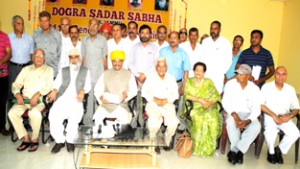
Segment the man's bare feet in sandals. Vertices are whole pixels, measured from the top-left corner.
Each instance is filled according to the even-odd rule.
[[[39,145],[38,139],[33,139],[28,150],[28,152],[33,152],[37,150]]]
[[[23,140],[20,146],[18,146],[17,150],[19,151],[23,151],[28,148],[31,144],[30,137],[27,135],[23,137]]]

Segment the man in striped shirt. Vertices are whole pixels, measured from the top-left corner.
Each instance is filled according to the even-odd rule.
[[[274,63],[272,55],[269,51],[261,46],[261,44],[263,37],[263,32],[260,30],[253,30],[251,33],[251,41],[250,39],[251,44],[250,48],[247,49],[242,52],[236,66],[237,69],[241,64],[247,64],[251,66],[252,70],[258,68],[258,71],[260,68],[260,73],[258,78],[256,79],[252,76],[250,80],[260,87],[265,83],[265,81],[269,79],[274,73]],[[269,69],[268,71],[267,73],[267,69]]]

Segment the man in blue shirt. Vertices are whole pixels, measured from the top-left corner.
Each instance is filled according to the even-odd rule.
[[[34,51],[34,46],[32,37],[24,32],[24,20],[21,16],[17,15],[14,15],[12,19],[12,23],[14,31],[8,35],[11,43],[12,51],[12,57],[10,58],[9,65],[9,91],[11,91],[11,86],[22,69],[24,67],[30,64],[31,64],[31,58]],[[12,93],[9,93],[9,97],[12,97]]]
[[[254,65],[255,67],[259,67],[261,68],[260,72],[259,77],[258,79],[254,79],[253,75],[250,80],[260,87],[264,84],[266,80],[273,76],[274,72],[274,65],[273,58],[270,52],[266,49],[261,46],[261,44],[263,37],[263,32],[259,30],[253,30],[251,33],[251,47],[243,51],[241,54],[236,67],[237,68],[242,64],[248,64],[252,69],[254,72]],[[268,67],[269,71],[267,73],[267,69]]]
[[[184,89],[186,81],[188,77],[188,73],[191,68],[190,61],[188,56],[186,52],[178,46],[180,42],[180,36],[178,32],[172,31],[169,35],[169,42],[170,46],[165,47],[160,50],[160,56],[166,59],[168,67],[167,72],[168,73],[174,76],[177,82],[179,89],[179,95],[181,95],[184,93]],[[180,119],[181,123],[178,129],[179,130],[183,130],[184,128],[184,120]],[[179,105],[178,112],[182,111],[181,110],[181,107],[182,97],[180,97],[179,101]]]

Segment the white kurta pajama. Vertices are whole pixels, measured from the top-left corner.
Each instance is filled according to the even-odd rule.
[[[127,102],[134,97],[137,93],[137,87],[135,79],[132,73],[126,69],[121,69],[120,71],[116,71],[113,69],[109,69],[102,74],[96,84],[94,91],[94,95],[98,101],[99,105],[93,117],[95,121],[95,126],[103,125],[103,118],[117,118],[116,122],[120,124],[130,124],[132,117],[132,115],[127,106]],[[123,103],[121,103],[122,99],[122,93],[127,91],[127,97]],[[107,101],[108,99],[109,104],[103,104],[100,98],[102,95]],[[129,74],[129,78],[127,80],[124,74]],[[105,77],[106,75],[110,75],[110,77]],[[110,86],[106,85],[110,83]],[[113,90],[115,91],[108,91]]]
[[[69,143],[73,143],[77,137],[78,129],[78,125],[82,118],[83,114],[83,103],[77,100],[76,80],[79,70],[75,71],[75,70],[70,69],[71,76],[69,85],[63,94],[59,97],[57,99],[50,110],[49,118],[50,124],[50,132],[56,143],[63,143],[67,142]],[[85,78],[84,89],[85,94],[89,92],[91,88],[91,83],[89,71],[88,70]],[[58,91],[61,86],[63,81],[62,76],[62,71],[60,71],[57,77],[54,82],[54,88]],[[66,118],[68,121],[65,131],[66,131],[66,135],[64,135],[64,127],[63,122]]]
[[[163,121],[164,121],[164,125],[168,127],[165,134],[165,142],[168,147],[175,132],[179,123],[179,121],[176,115],[175,109],[175,105],[173,103],[178,97],[178,87],[175,79],[171,74],[166,73],[164,79],[161,79],[157,73],[158,72],[154,72],[150,74],[146,80],[142,89],[142,97],[146,98],[148,102],[146,106],[146,111],[148,115],[148,128],[150,132],[150,139],[154,139]],[[158,105],[153,101],[154,97],[161,99],[167,99],[168,103],[162,107]]]
[[[289,114],[290,110],[299,109],[299,102],[296,95],[295,89],[286,82],[281,90],[276,89],[275,80],[266,84],[262,88],[262,95],[263,97],[262,104],[269,108],[271,111],[277,115]],[[299,130],[292,120],[289,121],[280,125],[276,124],[271,116],[265,114],[265,118],[264,124],[265,129],[264,133],[270,154],[274,154],[274,147],[278,133],[280,130],[284,132],[284,136],[282,140],[278,145],[283,154],[287,154],[289,150],[292,145],[300,136]]]

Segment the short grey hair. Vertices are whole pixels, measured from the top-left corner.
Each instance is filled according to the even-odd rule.
[[[16,19],[22,19],[24,21],[23,17],[19,15],[14,15],[12,18],[12,23],[14,23]]]
[[[158,57],[156,61],[155,66],[157,66],[160,61],[164,61],[166,63],[166,67],[167,65],[168,67],[166,59],[163,57]]]

